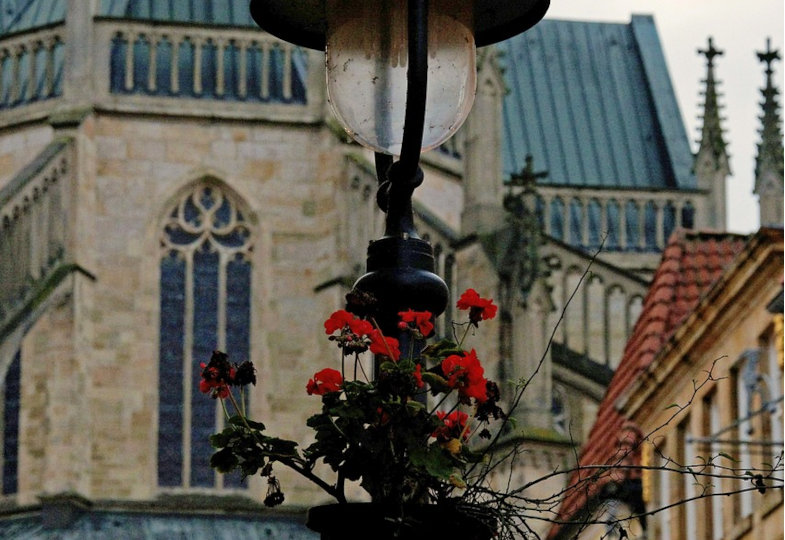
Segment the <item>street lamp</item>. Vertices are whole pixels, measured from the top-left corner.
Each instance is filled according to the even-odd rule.
[[[476,88],[475,47],[489,45],[521,33],[543,18],[550,0],[258,0],[251,0],[251,15],[261,28],[284,40],[303,47],[326,51],[328,100],[344,128],[357,142],[375,151],[379,189],[376,200],[386,215],[384,237],[369,244],[366,274],[357,281],[355,289],[372,294],[383,308],[376,314],[383,331],[396,334],[397,312],[410,308],[418,311],[429,310],[435,318],[445,310],[448,296],[447,286],[434,272],[432,247],[418,236],[413,223],[412,193],[424,180],[419,164],[421,152],[438,146],[456,132],[470,111]]]

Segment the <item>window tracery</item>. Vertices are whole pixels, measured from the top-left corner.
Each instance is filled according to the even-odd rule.
[[[214,349],[230,351],[233,361],[240,362],[249,358],[250,348],[251,232],[246,218],[230,195],[218,183],[205,181],[198,184],[182,198],[168,214],[160,236],[160,314],[158,479],[161,487],[239,487],[239,479],[218,475],[208,465],[212,451],[208,436],[219,428],[222,417],[216,403],[199,393],[200,362],[206,362]]]

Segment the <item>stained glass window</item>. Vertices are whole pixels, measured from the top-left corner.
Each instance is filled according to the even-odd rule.
[[[3,386],[3,444],[2,493],[6,495],[16,493],[18,488],[18,467],[19,433],[20,389],[20,353],[17,351],[5,375]]]
[[[200,371],[199,363],[208,361],[213,350],[218,349],[228,352],[232,360],[239,363],[249,358],[250,351],[251,245],[250,231],[245,218],[227,192],[215,183],[201,183],[180,200],[169,213],[161,235],[160,288],[159,415],[158,459],[158,482],[163,487],[239,487],[239,478],[223,475],[217,476],[208,464],[212,451],[208,436],[222,427],[222,415],[218,403],[199,392]]]

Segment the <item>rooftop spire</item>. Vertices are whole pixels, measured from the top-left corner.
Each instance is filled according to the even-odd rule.
[[[783,177],[783,150],[780,111],[778,100],[779,90],[774,87],[772,64],[781,58],[778,50],[771,50],[771,41],[767,37],[766,51],[756,53],[760,62],[765,64],[766,86],[760,90],[764,99],[762,105],[763,115],[761,116],[762,126],[760,131],[761,141],[758,145],[758,154],[756,160],[755,174],[756,178],[756,193],[758,189],[758,179],[768,170],[777,173],[779,177]]]
[[[715,160],[727,162],[726,144],[723,137],[723,131],[721,126],[718,101],[717,84],[714,73],[714,57],[724,55],[723,51],[715,48],[712,37],[709,36],[707,49],[698,49],[698,53],[704,55],[707,61],[707,75],[705,81],[706,87],[702,94],[705,98],[702,118],[703,124],[698,154],[702,154],[708,149]]]
[[[778,50],[772,50],[770,39],[766,40],[766,51],[757,53],[759,61],[765,64],[766,86],[761,91],[763,97],[762,108],[764,113],[761,117],[762,127],[759,131],[761,140],[757,147],[758,151],[755,166],[755,182],[754,193],[759,196],[760,214],[760,222],[762,226],[783,226],[783,148],[780,111],[778,100],[779,91],[774,87],[772,63],[781,59]]]

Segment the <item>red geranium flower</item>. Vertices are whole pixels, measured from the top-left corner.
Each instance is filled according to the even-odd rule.
[[[367,337],[374,329],[373,325],[369,322],[365,320],[357,318],[352,314],[344,310],[338,310],[331,315],[324,323],[325,331],[330,337],[329,339],[337,342],[340,347],[346,352],[351,353],[357,353],[367,351],[369,339]],[[340,332],[338,336],[333,335],[336,331]]]
[[[237,370],[233,367],[229,367],[228,373],[222,375],[220,370],[216,367],[202,362],[200,366],[202,369],[201,379],[199,388],[202,393],[209,394],[214,398],[219,398],[223,399],[229,396],[229,389],[228,384],[234,377]]]
[[[341,330],[350,323],[350,321],[354,319],[354,315],[344,310],[338,310],[331,315],[324,323],[326,334],[332,334],[337,330]]]
[[[460,410],[456,410],[448,414],[442,411],[436,412],[438,418],[445,424],[437,429],[430,435],[441,442],[446,442],[452,439],[457,439],[461,437],[465,440],[468,439],[468,434],[465,429],[468,419],[468,415]]]
[[[431,312],[427,311],[418,312],[411,309],[407,311],[397,313],[403,323],[414,323],[420,332],[424,337],[428,337],[432,333],[434,326],[431,320],[432,316]]]
[[[393,361],[398,361],[400,356],[399,343],[397,339],[384,336],[377,330],[374,330],[368,334],[371,340],[370,346],[370,350],[373,354],[390,357]]]
[[[485,320],[494,318],[497,312],[498,307],[493,304],[493,300],[480,297],[478,293],[473,289],[469,288],[462,294],[457,303],[458,310],[469,310],[469,318],[471,323],[477,326],[480,320]]]
[[[315,374],[313,378],[308,381],[306,388],[308,395],[323,395],[327,393],[340,391],[343,380],[341,373],[335,369],[329,368],[325,368]]]
[[[415,367],[415,369],[412,374],[415,380],[415,382],[418,388],[423,388],[424,384],[421,373],[422,365],[418,363]]]
[[[465,400],[471,398],[475,398],[478,402],[482,403],[487,400],[487,392],[486,385],[487,381],[484,377],[484,371],[477,357],[474,348],[470,352],[466,353],[462,356],[456,355],[450,355],[442,361],[441,367],[450,387],[458,389],[459,396]]]

